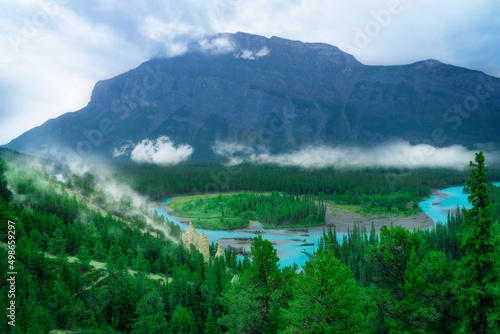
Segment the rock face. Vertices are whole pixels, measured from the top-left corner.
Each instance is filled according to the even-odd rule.
[[[210,256],[209,247],[209,242],[207,237],[203,231],[200,234],[198,250],[203,254],[205,261],[209,261],[208,260]]]
[[[281,153],[306,145],[324,144],[328,145],[353,144],[365,146],[376,145],[388,140],[403,139],[413,144],[424,143],[440,146],[459,144],[470,147],[478,143],[500,144],[500,80],[482,73],[429,60],[401,66],[365,66],[333,45],[309,43],[237,33],[215,35],[204,42],[193,42],[185,54],[171,58],[154,58],[128,72],[96,84],[89,104],[79,111],[63,115],[25,133],[6,146],[21,152],[52,157],[62,150],[77,152],[81,157],[111,158],[113,149],[166,135],[176,144],[188,144],[194,148],[193,159],[215,159],[214,144],[219,141],[237,143],[252,147],[267,147],[271,153]],[[224,50],[217,49],[216,45],[227,45]]]
[[[218,248],[215,256],[216,258],[219,257],[223,257],[225,256],[224,251],[220,245],[218,245]]]
[[[200,236],[198,233],[190,221],[188,230],[181,237],[184,245],[189,249],[190,245],[194,245],[195,249],[197,249],[203,256],[205,261],[208,262],[209,258],[209,242],[207,237],[203,231],[202,231]]]

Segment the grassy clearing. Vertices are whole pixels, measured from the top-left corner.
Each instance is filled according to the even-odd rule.
[[[183,211],[179,209],[181,209],[183,205],[190,203],[188,202],[193,202],[199,199],[204,199],[215,198],[221,195],[224,196],[230,196],[238,194],[247,193],[256,193],[254,192],[231,192],[227,193],[214,193],[210,194],[192,195],[177,196],[172,199],[168,204],[168,206],[175,210],[180,210],[181,212]],[[181,217],[178,215],[173,213],[173,215]]]
[[[195,227],[214,230],[227,230],[247,227],[249,223],[248,219],[245,219],[238,216],[229,211],[223,212],[219,206],[215,206],[207,208],[208,199],[216,198],[222,194],[210,194],[208,195],[183,196],[179,198],[173,198],[171,207],[175,209],[170,213],[175,216],[190,219]],[[227,193],[222,195],[223,197],[238,194],[236,193]]]
[[[371,217],[375,216],[380,217],[406,217],[418,215],[421,211],[421,209],[415,209],[409,208],[404,211],[394,209],[390,211],[388,209],[381,207],[372,207],[368,205],[351,205],[335,204],[331,206],[334,206],[341,210],[332,210],[332,214],[334,215],[337,213],[334,211],[342,211],[348,213],[357,215],[363,217]]]
[[[229,212],[223,215],[220,207],[216,207],[205,210],[205,205],[208,199],[215,198],[222,195],[224,197],[240,194],[245,192],[232,192],[223,194],[215,193],[211,194],[179,196],[172,199],[168,204],[174,210],[169,213],[174,216],[191,219],[193,225],[197,228],[201,228],[215,230],[226,230],[244,228],[248,226],[249,221],[236,216]]]
[[[286,196],[278,192],[271,193],[267,192],[260,193],[252,192],[232,192],[219,194],[221,193],[182,196],[174,198],[168,204],[173,209],[169,214],[190,220],[195,227],[218,230],[246,228],[251,220],[260,220],[264,228],[284,228],[297,226],[301,227],[322,225],[324,221],[324,210],[323,214],[319,203],[308,196]],[[321,219],[321,213],[323,216],[322,222],[318,224]]]
[[[221,218],[203,219],[199,218],[192,221],[193,225],[197,228],[201,228],[213,230],[224,230],[239,229],[248,227],[248,221],[240,218],[229,218],[225,217],[221,222]]]

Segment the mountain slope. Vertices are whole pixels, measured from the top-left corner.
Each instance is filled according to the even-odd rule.
[[[305,43],[273,37],[269,38],[238,33],[217,35],[191,44],[185,54],[172,58],[153,58],[137,68],[111,79],[98,82],[86,107],[76,112],[63,115],[25,133],[8,144],[9,148],[32,154],[53,156],[69,151],[88,158],[110,158],[113,150],[142,140],[167,136],[176,144],[190,144],[194,149],[193,158],[210,159],[215,157],[212,148],[216,142],[238,143],[252,147],[265,147],[276,153],[311,144],[336,145],[340,144],[373,145],[395,139],[402,139],[413,143],[428,143],[435,146],[458,144],[470,147],[475,144],[500,143],[500,134],[497,130],[500,119],[500,80],[480,72],[443,64],[432,60],[401,66],[365,66],[349,55],[330,45]]]

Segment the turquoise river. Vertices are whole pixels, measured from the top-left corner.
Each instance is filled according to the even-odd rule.
[[[263,238],[269,240],[274,244],[280,259],[280,267],[291,266],[294,262],[300,267],[307,261],[308,257],[307,253],[312,253],[317,247],[322,231],[309,230],[308,234],[282,229],[267,229],[262,235]],[[456,208],[470,208],[470,204],[467,199],[468,195],[463,193],[463,186],[445,188],[435,192],[427,199],[419,203],[420,208],[436,223],[437,221],[446,222],[448,210],[455,212]],[[196,229],[200,234],[202,230],[206,234],[210,242],[219,242],[222,244],[224,240],[238,238],[244,238],[255,237],[258,230],[244,229],[225,231],[216,230]],[[187,230],[188,225],[180,222],[174,217],[169,215],[164,206],[172,199],[170,198],[153,208],[159,214],[164,216],[169,220],[181,226],[182,230]],[[339,233],[337,236],[340,242],[345,235]],[[305,243],[314,243],[314,246],[301,246]],[[500,182],[496,182],[495,185],[500,187]]]

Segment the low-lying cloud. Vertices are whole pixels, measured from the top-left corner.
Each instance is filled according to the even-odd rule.
[[[11,184],[15,180],[31,178],[34,186],[40,189],[50,188],[50,191],[55,191],[61,194],[66,193],[70,196],[76,195],[79,201],[84,200],[86,205],[91,209],[100,212],[104,215],[109,213],[130,224],[134,222],[144,222],[147,226],[140,225],[142,233],[149,232],[156,236],[158,231],[163,232],[164,236],[175,243],[179,242],[171,234],[170,225],[156,219],[150,207],[151,203],[149,199],[135,191],[130,185],[121,181],[117,178],[118,172],[104,162],[88,161],[82,159],[76,154],[69,154],[51,162],[45,159],[33,158],[23,158],[22,163],[30,167],[55,176],[59,181],[73,185],[69,187],[55,187],[54,183],[44,178],[37,178],[35,174],[26,173],[24,169],[12,168],[7,168],[7,178]],[[93,192],[88,192],[75,185],[83,178],[93,187]],[[92,219],[82,212],[77,219],[86,224]],[[17,195],[15,186],[12,191]]]
[[[341,167],[390,167],[409,168],[432,167],[444,167],[458,169],[464,169],[475,157],[475,152],[459,145],[440,148],[425,144],[411,145],[407,142],[395,142],[370,148],[347,146],[330,147],[326,146],[315,146],[305,147],[294,152],[279,154],[272,154],[265,150],[254,148],[239,144],[218,142],[212,148],[215,153],[228,159],[228,165],[237,165],[242,163],[271,164],[282,166],[294,166],[308,168]],[[500,152],[484,152],[489,163],[499,163]]]
[[[263,47],[263,48],[257,51],[254,51],[246,49],[243,50],[235,56],[238,58],[240,58],[248,60],[254,60],[258,58],[263,57],[269,54],[271,52],[270,51],[267,47]]]
[[[141,163],[152,163],[160,165],[171,165],[179,163],[188,159],[194,151],[193,147],[187,144],[175,145],[173,141],[167,136],[161,136],[155,140],[144,139],[137,144],[129,143],[113,150],[113,157],[118,157],[130,154],[130,158],[134,161]]]

